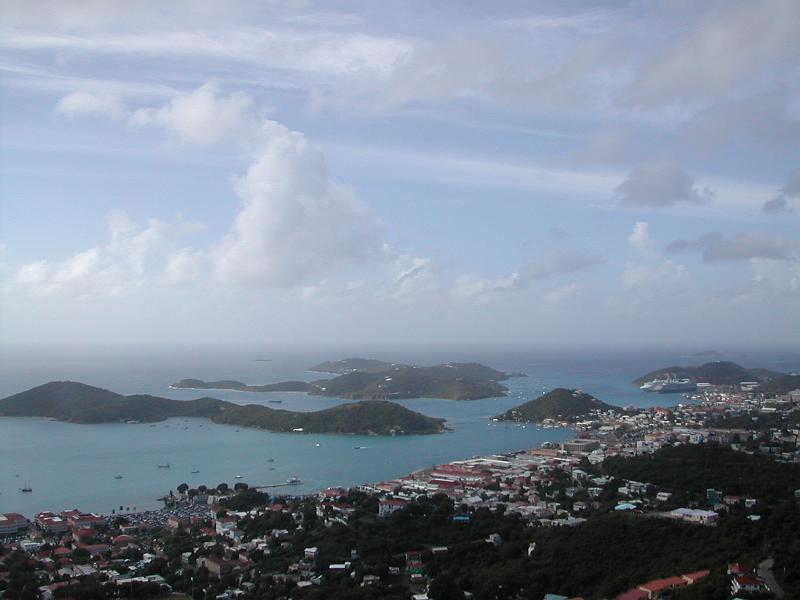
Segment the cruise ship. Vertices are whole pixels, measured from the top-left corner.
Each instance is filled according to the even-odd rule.
[[[641,390],[649,392],[666,393],[679,393],[695,391],[698,385],[688,379],[665,379],[663,380],[655,380],[648,382],[639,387]]]

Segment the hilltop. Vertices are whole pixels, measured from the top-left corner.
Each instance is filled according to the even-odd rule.
[[[108,390],[76,382],[60,381],[45,384],[0,400],[0,416],[42,417],[77,423],[154,422],[173,417],[204,417],[214,422],[284,432],[301,430],[308,433],[377,434],[383,435],[396,433],[423,434],[441,432],[444,427],[444,420],[426,416],[391,402],[367,401],[340,405],[329,409],[310,412],[296,412],[274,409],[258,405],[240,405],[212,398],[203,398],[187,401],[173,400],[150,395],[121,395]]]
[[[603,402],[587,393],[578,390],[562,388],[556,388],[541,396],[509,410],[505,413],[496,417],[501,420],[506,420],[524,422],[541,422],[547,419],[566,421],[575,421],[584,417],[593,411],[621,410],[620,408]]]
[[[636,379],[632,383],[639,385],[657,379],[688,379],[696,383],[701,382],[717,385],[734,385],[744,381],[755,381],[765,383],[783,375],[779,372],[758,368],[745,368],[736,363],[728,361],[714,361],[695,367],[687,367],[675,366],[659,369],[646,374]]]

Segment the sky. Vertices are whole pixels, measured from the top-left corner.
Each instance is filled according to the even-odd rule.
[[[528,346],[797,345],[800,327],[800,3],[795,0],[435,2],[287,2],[2,0],[0,79],[0,343],[381,344]]]

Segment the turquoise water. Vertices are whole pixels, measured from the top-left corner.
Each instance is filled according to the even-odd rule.
[[[256,403],[293,410],[313,410],[334,406],[343,400],[288,393],[201,392],[169,389],[168,384],[187,377],[206,379],[231,378],[254,384],[291,379],[313,380],[325,376],[305,371],[307,367],[328,358],[367,354],[381,358],[429,364],[445,360],[475,360],[506,371],[524,371],[530,377],[510,380],[511,393],[508,397],[469,402],[422,399],[401,401],[403,405],[428,415],[446,418],[453,432],[439,435],[386,437],[280,434],[219,425],[197,419],[174,419],[151,426],[146,424],[79,425],[38,419],[0,418],[0,512],[20,512],[30,517],[37,511],[71,508],[107,512],[120,506],[142,509],[159,507],[156,499],[184,481],[192,486],[241,481],[257,485],[281,483],[296,475],[304,484],[279,489],[288,493],[308,492],[335,485],[350,485],[389,479],[437,463],[483,454],[527,448],[571,437],[571,431],[491,423],[491,417],[556,386],[579,387],[610,403],[643,405],[675,403],[681,397],[644,394],[628,383],[636,376],[661,366],[705,362],[679,353],[573,353],[479,354],[466,353],[394,355],[339,350],[318,355],[251,349],[215,351],[201,350],[29,350],[3,351],[0,366],[0,397],[55,379],[72,379],[126,393],[151,393],[182,400],[209,395],[241,403]],[[762,354],[730,357],[745,364],[790,370],[800,369],[800,353]],[[34,490],[29,495],[18,491],[27,482]],[[169,462],[169,470],[156,467]]]

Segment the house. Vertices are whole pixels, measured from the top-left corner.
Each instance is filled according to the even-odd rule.
[[[669,516],[683,521],[705,525],[712,525],[716,523],[719,517],[719,516],[716,512],[698,509],[683,508],[679,508],[669,512]]]
[[[309,560],[316,560],[319,554],[319,551],[317,547],[309,547],[304,549],[304,557]]]
[[[232,564],[221,557],[213,556],[207,557],[198,557],[196,561],[196,565],[198,568],[203,567],[207,568],[211,576],[218,579],[232,571]]]
[[[731,586],[731,594],[746,593],[765,593],[770,591],[770,589],[762,579],[748,575],[736,575],[732,577]]]
[[[379,501],[378,516],[382,518],[386,518],[398,510],[402,509],[407,505],[408,501],[397,498],[392,498],[390,499],[383,499]]]
[[[29,526],[27,519],[22,515],[18,513],[2,513],[0,516],[0,536],[14,535],[22,531],[26,530]]]

